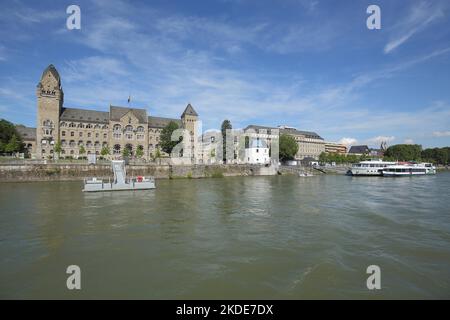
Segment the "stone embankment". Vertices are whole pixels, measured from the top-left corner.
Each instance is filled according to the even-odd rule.
[[[97,177],[105,179],[112,178],[112,172],[110,164],[100,164],[92,165],[76,163],[70,164],[62,164],[54,163],[48,164],[25,163],[21,164],[0,164],[0,182],[28,181],[53,181],[80,180],[91,177]],[[277,175],[277,170],[272,167],[267,167],[260,165],[230,164],[224,165],[220,164],[216,165],[170,165],[166,164],[162,165],[152,164],[134,164],[126,166],[127,177],[134,177],[139,175],[146,176],[153,176],[157,179],[198,178],[214,177],[235,176],[252,176],[273,175]]]

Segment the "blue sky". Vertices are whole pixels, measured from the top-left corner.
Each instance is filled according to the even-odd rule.
[[[0,0],[0,118],[35,127],[36,111],[35,87],[45,67],[52,62],[61,74],[66,106],[107,111],[109,105],[127,105],[128,94],[132,95],[132,106],[146,108],[151,116],[179,117],[187,103],[193,104],[203,122],[203,130],[218,128],[224,118],[230,119],[235,129],[249,124],[294,126],[300,129],[315,131],[327,140],[376,146],[384,139],[390,144],[405,143],[420,143],[425,147],[450,145],[450,1],[392,1],[259,0],[183,1],[130,1],[108,0],[86,1],[50,1]],[[75,3],[81,7],[81,30],[67,30],[66,25],[66,7]],[[372,3],[381,7],[381,30],[368,30],[366,26],[366,9]]]

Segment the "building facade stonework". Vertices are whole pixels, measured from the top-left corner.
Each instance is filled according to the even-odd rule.
[[[163,156],[167,155],[159,149],[160,141],[160,135],[164,127],[172,121],[188,131],[191,139],[192,156],[191,161],[195,161],[197,135],[199,116],[190,103],[187,106],[179,119],[148,116],[146,109],[115,106],[110,105],[109,112],[64,107],[64,95],[59,74],[54,66],[50,65],[44,71],[36,90],[37,100],[37,124],[34,137],[32,133],[33,128],[18,128],[19,131],[28,132],[29,138],[25,141],[30,152],[35,158],[42,159],[54,158],[55,146],[59,141],[61,145],[60,156],[76,158],[90,154],[100,155],[104,148],[108,149],[112,158],[118,158],[122,156],[126,148],[131,157],[141,157],[148,160],[154,158],[158,152]]]

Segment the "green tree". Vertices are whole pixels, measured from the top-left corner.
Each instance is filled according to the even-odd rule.
[[[295,156],[298,151],[298,145],[294,138],[291,136],[286,134],[282,134],[279,139],[279,156],[281,161],[292,160]]]
[[[58,138],[58,140],[54,146],[54,152],[59,155],[58,156],[59,158],[61,151],[62,153],[62,146],[60,141]]]
[[[81,145],[79,148],[79,154],[82,155],[86,153],[86,151],[84,147],[84,146]]]
[[[137,148],[136,153],[136,157],[141,158],[144,154],[143,146],[139,145]]]
[[[104,156],[106,156],[110,154],[110,150],[108,146],[103,146],[105,147],[102,147],[101,151],[101,155]]]
[[[423,150],[421,155],[423,160],[437,164],[443,165],[447,165],[449,163],[450,157],[450,147],[445,147],[443,148],[430,148]]]
[[[22,139],[14,124],[4,119],[0,119],[0,152],[19,152],[24,150]]]
[[[182,137],[181,137],[176,141],[172,141],[172,135],[175,130],[179,129],[179,125],[175,122],[171,121],[162,129],[160,137],[160,143],[161,149],[165,152],[169,154],[171,154],[172,150],[176,145],[182,141]]]
[[[221,127],[222,140],[223,150],[223,162],[226,163],[226,149],[227,151],[226,142],[226,138],[227,130],[231,130],[232,128],[231,122],[227,119],[223,121]]]
[[[125,147],[122,152],[122,155],[125,159],[125,157],[129,157],[131,154],[131,152],[129,148],[127,147]]]
[[[160,165],[161,153],[161,152],[159,147],[159,145],[156,149],[154,157],[154,160],[159,159],[159,163]]]
[[[17,152],[21,151],[22,147],[22,143],[20,139],[15,135],[17,134],[13,134],[9,141],[4,148],[7,153]]]
[[[408,144],[397,144],[399,145],[395,145],[388,147],[384,155],[389,158],[391,158],[400,161],[421,161],[422,149],[421,145],[413,144],[414,145]]]

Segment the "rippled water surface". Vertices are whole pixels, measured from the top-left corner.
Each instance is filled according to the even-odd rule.
[[[174,298],[271,298],[275,299],[328,298],[450,298],[450,173],[441,173],[435,176],[400,178],[326,176],[303,178],[289,176],[157,181],[157,190],[146,191],[87,194],[81,192],[81,182],[11,183],[0,184],[1,213],[0,218],[0,298],[147,298],[151,299]],[[66,287],[66,267],[73,264],[80,266],[82,274],[82,290],[69,292]],[[366,288],[366,267],[377,264],[381,269],[381,290],[371,291]]]

